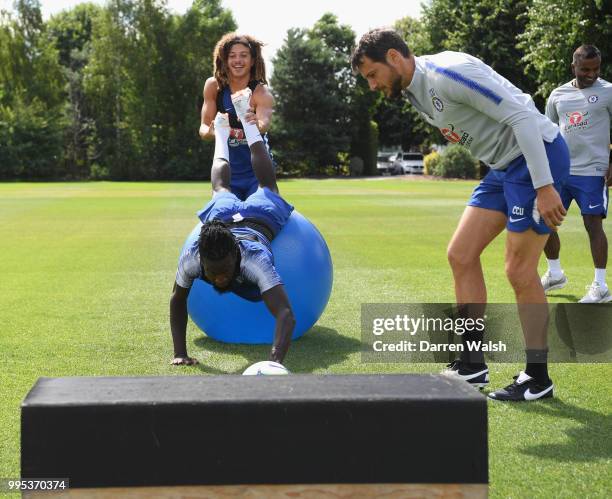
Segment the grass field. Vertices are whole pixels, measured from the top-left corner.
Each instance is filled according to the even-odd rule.
[[[267,357],[267,347],[227,346],[207,339],[191,325],[188,334],[188,351],[202,363],[194,367],[170,367],[172,349],[168,323],[168,303],[180,247],[196,221],[195,213],[210,196],[209,185],[200,183],[105,183],[0,184],[0,412],[0,477],[19,477],[19,404],[39,376],[208,374],[239,373],[249,364]],[[363,180],[305,180],[281,182],[281,193],[317,225],[329,244],[334,262],[335,279],[331,302],[315,329],[293,345],[285,362],[289,370],[300,373],[432,372],[442,365],[363,364],[360,355],[360,304],[370,302],[454,302],[452,280],[444,251],[474,183],[395,179]],[[557,398],[551,401],[511,405],[489,402],[490,492],[492,497],[610,497],[612,478],[612,413],[611,366],[555,364],[549,369],[557,387]],[[571,282],[552,301],[577,301],[592,278],[592,266],[586,236],[578,212],[573,207],[562,231],[562,262]],[[513,302],[513,295],[503,273],[503,235],[483,255],[490,302]],[[492,387],[504,386],[519,369],[519,365],[495,364],[491,366]],[[460,460],[460,451],[451,442],[439,452],[454,452]]]

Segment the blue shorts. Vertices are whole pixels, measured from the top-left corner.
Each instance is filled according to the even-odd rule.
[[[203,223],[209,220],[218,219],[228,223],[240,221],[244,219],[254,219],[263,222],[272,230],[275,236],[286,224],[294,208],[289,204],[278,194],[264,187],[258,189],[244,201],[240,200],[234,193],[223,191],[215,194],[210,202],[201,210],[197,214]]]
[[[259,184],[252,167],[251,158],[251,153],[243,131],[238,130],[233,131],[241,135],[238,137],[230,138],[228,142],[229,146],[229,161],[231,169],[231,173],[230,190],[241,200],[245,200],[259,188]],[[266,133],[262,137],[265,146],[271,158],[272,156]]]
[[[599,215],[606,219],[608,206],[608,189],[604,176],[584,176],[570,175],[568,179],[561,190],[561,198],[565,208],[568,209],[573,199],[579,206],[582,215]]]
[[[525,158],[521,155],[510,163],[505,170],[491,170],[482,180],[473,192],[467,205],[471,206],[504,212],[508,219],[506,227],[509,231],[522,232],[532,228],[537,234],[547,234],[551,232],[535,207],[536,194]],[[552,143],[544,142],[545,148],[554,182],[555,189],[560,192],[569,175],[570,160],[567,145],[564,139],[559,135]]]
[[[233,176],[230,183],[230,187],[233,194],[235,194],[238,199],[243,201],[247,199],[250,195],[254,194],[259,187],[259,183],[252,170],[251,171],[251,176],[241,177],[234,180]]]

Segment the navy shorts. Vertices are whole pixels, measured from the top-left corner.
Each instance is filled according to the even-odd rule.
[[[238,199],[243,201],[256,192],[259,187],[258,181],[251,169],[251,176],[242,177],[234,180],[233,176],[230,183],[230,187],[233,194],[235,194]]]
[[[201,210],[197,214],[203,223],[209,220],[218,219],[228,223],[240,221],[246,219],[254,219],[265,223],[276,235],[288,221],[294,207],[288,203],[278,194],[265,187],[260,187],[244,201],[240,200],[233,192],[222,191],[215,194],[210,202]]]
[[[485,176],[473,192],[467,205],[504,212],[508,219],[506,226],[509,231],[522,232],[532,228],[537,234],[547,234],[551,232],[540,215],[535,205],[536,195],[525,158],[521,155],[510,163],[504,171],[492,170]],[[568,147],[564,139],[559,135],[552,143],[544,142],[545,148],[554,182],[555,189],[560,193],[564,184],[569,176],[570,160]]]
[[[561,198],[566,210],[571,204],[572,200],[575,200],[579,207],[582,215],[599,215],[606,219],[608,206],[608,189],[604,176],[584,176],[570,175],[568,179],[565,183],[561,191]]]

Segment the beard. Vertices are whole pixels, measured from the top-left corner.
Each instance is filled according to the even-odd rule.
[[[581,78],[576,77],[576,79],[580,87],[584,88],[585,87],[589,87],[593,85],[597,79],[597,78],[591,80],[584,78],[581,77]]]
[[[388,98],[394,100],[401,98],[402,94],[401,76],[394,70],[393,78],[391,84],[390,90]]]

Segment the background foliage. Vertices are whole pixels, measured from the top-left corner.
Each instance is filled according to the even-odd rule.
[[[110,0],[103,6],[85,2],[43,21],[39,0],[17,0],[13,12],[0,12],[0,179],[208,179],[213,144],[201,141],[197,134],[203,82],[212,74],[212,49],[222,35],[237,28],[231,12],[221,6],[221,0],[196,0],[184,15],[171,14],[164,0]],[[336,16],[328,12],[310,28],[290,29],[275,58],[271,85],[277,104],[270,139],[281,172],[299,175],[348,174],[349,170],[367,175],[375,174],[376,152],[380,147],[428,150],[442,139],[438,131],[425,124],[406,101],[389,101],[369,91],[366,81],[350,72],[349,57],[356,42],[352,27],[340,24]],[[571,78],[569,67],[572,52],[580,43],[595,43],[603,53],[602,77],[610,79],[611,66],[608,61],[612,36],[612,0],[432,0],[424,4],[421,19],[403,17],[394,23],[416,55],[452,50],[467,52],[479,57],[523,90],[533,94],[540,108],[551,90]],[[360,164],[358,171],[348,165]]]

